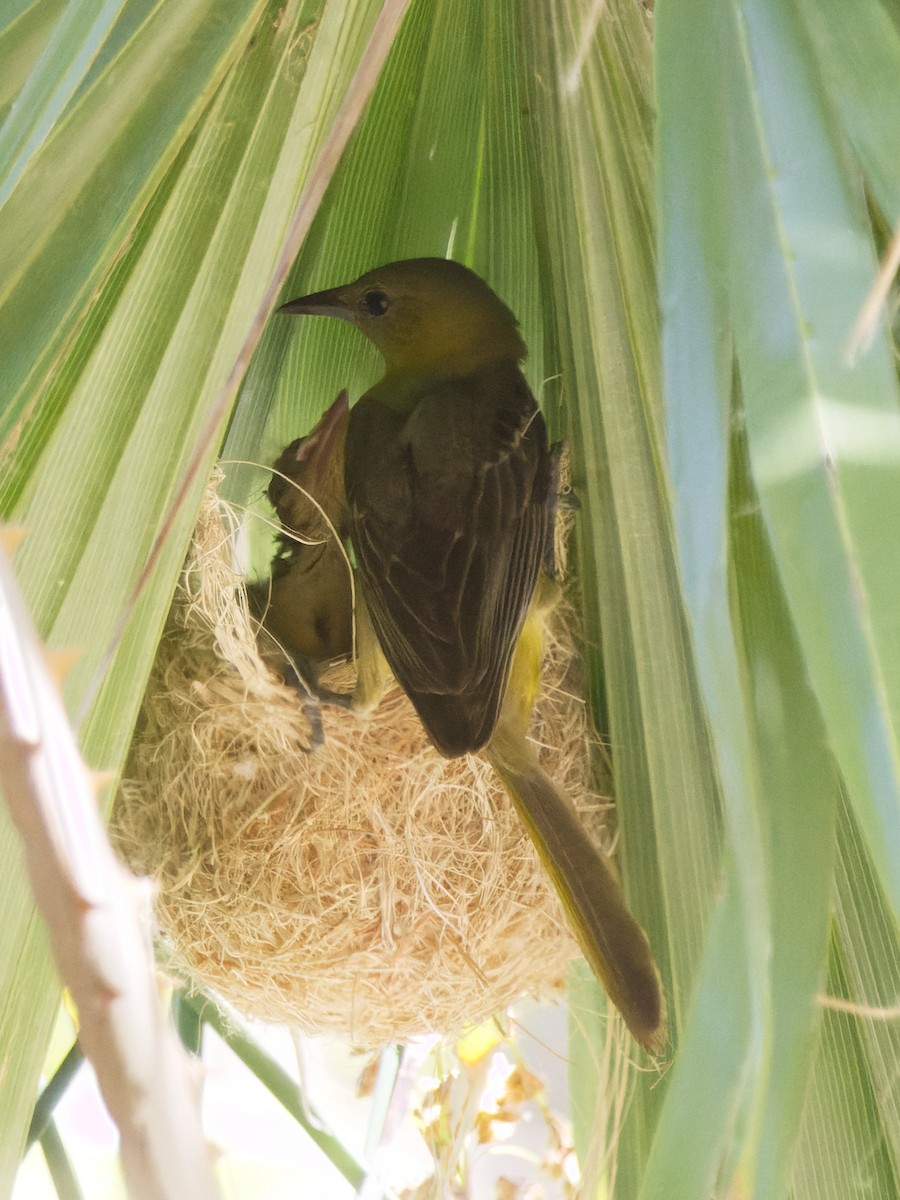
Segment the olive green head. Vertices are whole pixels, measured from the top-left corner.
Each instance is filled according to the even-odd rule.
[[[522,360],[527,352],[513,314],[475,272],[452,260],[424,258],[395,262],[370,271],[352,283],[296,299],[279,308],[282,313],[334,316],[351,322],[377,346],[385,360],[388,374],[403,372],[419,373],[468,371],[483,363],[504,359]]]

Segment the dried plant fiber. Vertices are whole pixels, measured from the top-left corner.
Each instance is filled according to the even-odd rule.
[[[478,756],[446,761],[431,747],[406,697],[396,688],[369,719],[323,706],[324,743],[309,752],[311,725],[296,691],[284,686],[261,660],[241,578],[233,566],[233,526],[212,490],[197,527],[190,556],[162,640],[114,816],[113,835],[129,864],[156,881],[158,922],[178,964],[199,984],[219,992],[245,1014],[372,1046],[429,1032],[451,1032],[496,1013],[523,996],[547,997],[560,987],[566,966],[577,953],[557,898],[526,833],[490,767]],[[532,731],[545,768],[599,829],[600,800],[589,791],[591,746],[585,706],[570,684],[574,654],[559,621],[546,655],[541,693]]]

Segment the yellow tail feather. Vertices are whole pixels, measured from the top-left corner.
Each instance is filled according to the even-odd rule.
[[[636,1040],[653,1054],[663,1052],[667,1038],[665,1007],[659,979],[646,936],[628,909],[621,888],[609,865],[588,834],[573,805],[542,770],[525,736],[537,690],[543,644],[544,619],[552,597],[537,595],[516,649],[501,718],[485,752],[518,811],[558,892],[583,953]]]

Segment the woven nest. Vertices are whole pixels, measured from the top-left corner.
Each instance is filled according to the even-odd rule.
[[[336,708],[321,709],[324,742],[310,752],[313,728],[296,691],[284,686],[260,659],[242,580],[232,566],[232,537],[214,493],[210,494],[195,534],[192,551],[163,636],[114,816],[113,833],[128,863],[158,883],[157,917],[178,964],[199,984],[217,990],[245,1014],[340,1036],[364,1047],[428,1032],[449,1032],[501,1010],[524,995],[547,997],[560,987],[566,966],[577,952],[555,893],[508,799],[486,763],[475,755],[448,762],[433,750],[405,696],[395,689],[367,720]],[[601,804],[589,790],[591,746],[585,705],[570,684],[574,651],[559,621],[546,652],[541,694],[532,732],[544,767],[597,824]]]

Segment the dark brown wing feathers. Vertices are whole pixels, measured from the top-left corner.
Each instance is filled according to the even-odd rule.
[[[425,390],[409,416],[402,416],[368,395],[352,410],[346,448],[346,475],[351,535],[375,629],[392,670],[412,700],[437,747],[449,757],[477,749],[487,743],[495,725],[512,656],[536,583],[546,544],[552,469],[544,421],[517,365],[509,360]]]

